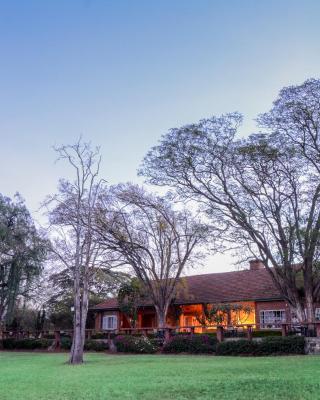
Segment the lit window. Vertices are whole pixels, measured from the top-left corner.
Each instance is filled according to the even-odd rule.
[[[103,316],[102,325],[102,329],[105,330],[113,330],[117,329],[117,316],[115,315],[105,315],[107,316]]]
[[[285,310],[262,310],[264,311],[260,311],[260,324],[261,328],[279,328],[281,327],[281,323],[286,322],[286,315]]]

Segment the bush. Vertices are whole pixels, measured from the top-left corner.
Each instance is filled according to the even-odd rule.
[[[215,352],[216,345],[217,341],[214,337],[206,335],[205,333],[201,335],[179,335],[172,337],[169,341],[164,344],[162,351],[165,353],[180,353],[182,352],[195,354],[200,353],[211,353]]]
[[[70,350],[72,345],[72,341],[71,338],[66,337],[62,337],[64,338],[61,338],[61,349],[66,350]]]
[[[9,350],[13,350],[17,349],[18,350],[22,349],[27,350],[41,349],[45,349],[49,348],[52,343],[52,340],[46,339],[19,339],[10,338],[6,339],[3,339],[3,349]]]
[[[91,339],[108,339],[108,337],[109,333],[105,332],[97,332],[91,335]],[[110,336],[115,335],[111,333]]]
[[[86,340],[84,348],[87,351],[95,351],[99,352],[107,350],[109,348],[108,343],[105,342],[100,340]]]
[[[154,353],[157,351],[157,347],[147,337],[143,336],[135,336],[127,335],[129,336],[120,335],[115,338],[114,342],[116,346],[118,352],[133,353]]]
[[[217,344],[216,349],[216,354],[219,355],[255,355],[257,351],[258,343],[259,342],[254,341],[250,341],[243,339],[239,340],[225,341]]]
[[[304,354],[304,350],[305,342],[304,337],[294,336],[296,337],[266,337],[259,341],[237,340],[231,341],[227,341],[217,344],[216,351],[216,355],[250,355],[259,356],[270,355],[293,354]]]
[[[261,354],[304,354],[305,342],[305,338],[301,336],[293,336],[289,337],[267,337],[263,339],[259,345],[259,350]]]
[[[281,331],[279,330],[254,330],[253,333],[253,337],[265,337],[276,336],[278,337],[282,335]]]

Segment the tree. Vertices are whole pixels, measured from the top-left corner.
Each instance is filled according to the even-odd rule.
[[[320,83],[312,80],[300,86],[283,89],[272,110],[259,118],[259,123],[269,128],[270,132],[250,136],[242,140],[237,139],[236,134],[243,117],[237,113],[230,114],[203,120],[198,123],[171,130],[146,156],[140,174],[145,175],[151,183],[175,188],[177,194],[183,201],[194,201],[220,231],[220,238],[231,247],[238,248],[242,254],[261,259],[277,286],[302,322],[314,320],[314,302],[319,300],[320,285],[319,274],[320,189],[319,161]]]
[[[248,318],[252,311],[252,309],[250,306],[241,304],[233,303],[223,303],[219,304],[203,304],[203,313],[196,316],[197,321],[203,326],[208,326],[217,325],[225,323],[235,325],[244,324]]]
[[[93,236],[92,217],[99,197],[105,188],[105,182],[99,178],[100,158],[99,149],[92,149],[89,143],[85,143],[80,140],[74,145],[62,146],[56,149],[60,160],[67,161],[73,169],[75,176],[74,180],[61,179],[59,183],[58,194],[48,197],[45,203],[48,211],[50,225],[49,230],[52,240],[51,248],[54,260],[63,269],[70,271],[72,276],[74,306],[73,339],[69,363],[74,364],[83,363],[83,352],[85,337],[85,330],[88,311],[90,286],[92,282],[92,277],[98,269],[108,269],[109,263],[109,256],[108,251],[102,248]]]
[[[157,315],[159,328],[163,329],[166,325],[166,317],[169,305],[175,293],[180,276],[185,268],[192,265],[199,255],[196,251],[204,241],[206,234],[206,229],[192,217],[190,212],[184,210],[176,211],[165,198],[148,193],[142,188],[132,185],[122,185],[115,188],[111,195],[107,196],[98,213],[95,220],[96,231],[102,244],[116,254],[122,262],[132,267],[137,277],[142,283],[154,305]]]
[[[47,248],[47,241],[40,235],[35,226],[31,216],[26,207],[21,197],[17,194],[13,200],[7,197],[0,195],[0,331],[2,324],[11,322],[18,297],[26,299],[30,296],[33,283],[41,273],[46,256]]]
[[[138,317],[138,309],[142,301],[146,294],[144,290],[143,286],[141,282],[138,278],[134,277],[128,282],[124,282],[120,287],[118,294],[118,302],[120,311],[124,313],[128,319],[132,328],[135,328]]]

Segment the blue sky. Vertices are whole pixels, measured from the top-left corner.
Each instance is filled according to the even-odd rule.
[[[54,144],[73,143],[80,135],[103,148],[103,175],[109,182],[136,181],[136,170],[147,150],[170,128],[229,111],[240,111],[246,116],[242,134],[247,134],[255,129],[253,119],[258,113],[269,109],[281,87],[302,82],[309,77],[320,77],[320,2],[316,0],[229,0],[173,0],[169,1],[115,0],[57,0],[53,1],[13,0],[0,0],[0,147],[1,167],[0,171],[1,193],[12,196],[15,191],[20,191],[35,216],[40,202],[47,194],[55,191],[58,178],[69,173],[64,166],[55,164]],[[212,269],[221,270],[230,268],[230,258],[214,256]]]

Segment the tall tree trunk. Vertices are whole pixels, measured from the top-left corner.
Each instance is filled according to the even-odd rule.
[[[158,325],[159,330],[162,330],[166,328],[166,319],[168,308],[167,304],[163,306],[155,306],[156,312],[157,313]]]
[[[308,291],[306,294],[305,303],[306,315],[306,319],[308,323],[310,323],[314,322],[314,303],[312,294]]]
[[[83,363],[83,348],[82,325],[82,303],[80,281],[80,256],[79,252],[80,246],[80,235],[78,232],[77,242],[77,246],[75,266],[74,279],[74,310],[73,339],[72,344],[69,361],[70,364],[78,364]]]
[[[82,320],[81,316],[82,312],[81,308],[81,296],[79,292],[79,295],[76,295],[74,305],[75,308],[74,313],[74,321],[73,338],[70,356],[69,362],[72,364],[78,364],[83,363],[83,338],[81,322]]]

